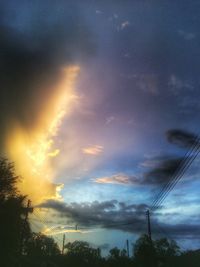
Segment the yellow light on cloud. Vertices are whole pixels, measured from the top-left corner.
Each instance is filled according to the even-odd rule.
[[[66,229],[53,231],[50,229],[46,229],[46,230],[42,232],[44,234],[48,236],[50,236],[66,233],[74,233],[85,234],[93,232],[94,231],[90,230],[84,231],[80,230]]]
[[[17,173],[22,176],[22,180],[19,184],[19,188],[23,194],[27,194],[36,204],[46,198],[59,198],[59,191],[61,188],[60,184],[57,186],[53,183],[55,175],[55,171],[51,165],[51,159],[59,154],[60,150],[55,145],[55,137],[57,136],[64,117],[69,114],[76,103],[77,103],[78,97],[75,92],[75,88],[74,84],[79,71],[79,66],[71,66],[62,70],[62,79],[53,92],[49,97],[43,107],[38,118],[37,123],[32,129],[27,129],[21,126],[19,122],[14,122],[8,133],[6,143],[6,149],[8,156],[15,164]]]

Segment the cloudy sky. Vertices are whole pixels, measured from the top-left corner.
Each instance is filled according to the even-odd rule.
[[[61,240],[62,234],[66,231],[67,241],[85,240],[106,250],[113,246],[123,248],[127,238],[132,242],[146,229],[145,211],[153,204],[162,188],[166,189],[168,184],[183,166],[183,160],[190,147],[198,143],[195,139],[199,132],[199,88],[200,52],[199,19],[200,5],[199,1],[156,1],[118,0],[36,1],[1,1],[1,17],[0,21],[1,41],[0,103],[1,107],[0,120],[1,129],[0,140],[1,154],[15,162],[16,172],[23,177],[19,186],[22,193],[28,194],[36,208],[32,218],[34,230],[40,230]],[[199,197],[199,157],[194,158],[195,150],[187,158],[193,160],[178,183],[157,209],[152,214],[152,229],[154,237],[166,235],[176,239],[182,248],[198,247]]]

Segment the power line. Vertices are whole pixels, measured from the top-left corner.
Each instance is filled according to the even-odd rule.
[[[32,201],[28,200],[26,209],[25,210],[25,217],[23,221],[22,226],[20,237],[19,251],[20,255],[22,255],[24,251],[23,252],[24,248],[24,244],[26,237],[26,233],[28,218],[29,212],[32,212],[31,203],[31,202]]]
[[[159,200],[154,207],[154,209],[160,206],[165,199],[168,195],[174,188],[176,185],[180,180],[183,176],[187,170],[191,165],[192,163],[195,159],[199,153],[200,151],[198,150],[196,155],[190,159],[184,167],[180,172],[179,176],[171,183],[168,189],[162,196]]]
[[[38,233],[40,232],[40,228],[35,222],[31,221],[31,225],[33,225],[36,229]]]
[[[38,217],[40,217],[40,220],[46,223],[46,216],[42,215],[41,212],[39,212],[35,207],[34,209],[34,213],[37,214]]]
[[[181,159],[179,162],[179,165],[175,172],[168,182],[168,183],[164,185],[164,186],[161,190],[157,197],[154,200],[152,204],[152,206],[156,205],[156,203],[162,196],[163,192],[165,192],[176,177],[178,175],[181,168],[184,167],[185,164],[190,157],[194,149],[196,148],[197,143],[196,141],[192,147],[191,147],[189,151],[186,152],[184,157],[182,161]]]
[[[180,162],[178,167],[174,174],[167,184],[162,188],[160,193],[158,195],[154,200],[151,206],[151,208],[152,210],[158,207],[164,200],[167,196],[173,189],[177,183],[182,177],[186,171],[192,163],[197,156],[199,154],[200,150],[199,151],[200,145],[199,138],[197,138],[197,139],[192,147],[185,155],[184,159],[181,161]]]

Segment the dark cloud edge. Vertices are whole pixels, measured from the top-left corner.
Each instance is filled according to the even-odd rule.
[[[76,224],[81,228],[86,229],[97,228],[101,228],[113,230],[119,230],[124,232],[128,232],[136,234],[141,234],[146,232],[147,226],[145,212],[149,207],[145,204],[132,204],[128,205],[123,202],[118,202],[117,200],[113,200],[101,202],[97,201],[91,202],[78,203],[72,202],[74,203],[67,204],[61,201],[53,200],[46,200],[45,202],[40,204],[37,208],[42,208],[55,210],[57,214],[61,218],[68,221],[69,223]],[[199,225],[195,223],[191,224],[183,223],[172,224],[168,223],[164,223],[157,220],[156,221],[155,216],[152,220],[152,228],[155,235],[160,235],[160,231],[157,225],[158,225],[168,233],[169,233],[169,236],[175,239],[197,239],[199,236]],[[158,214],[160,217],[161,215],[159,212]]]

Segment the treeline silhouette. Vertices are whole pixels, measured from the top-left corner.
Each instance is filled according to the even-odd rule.
[[[135,243],[133,247],[133,256],[129,258],[126,250],[121,250],[116,247],[110,250],[108,256],[102,257],[100,248],[94,248],[89,243],[81,241],[76,241],[65,244],[65,252],[61,253],[58,245],[53,238],[48,237],[40,233],[32,233],[30,226],[26,216],[33,211],[27,204],[27,200],[26,196],[21,195],[17,188],[17,184],[20,178],[15,173],[14,165],[5,158],[0,158],[0,266],[3,267],[130,267],[128,266],[137,267],[189,267],[199,267],[200,259],[200,250],[182,252],[175,241],[166,239],[151,240],[147,235],[142,235]]]

